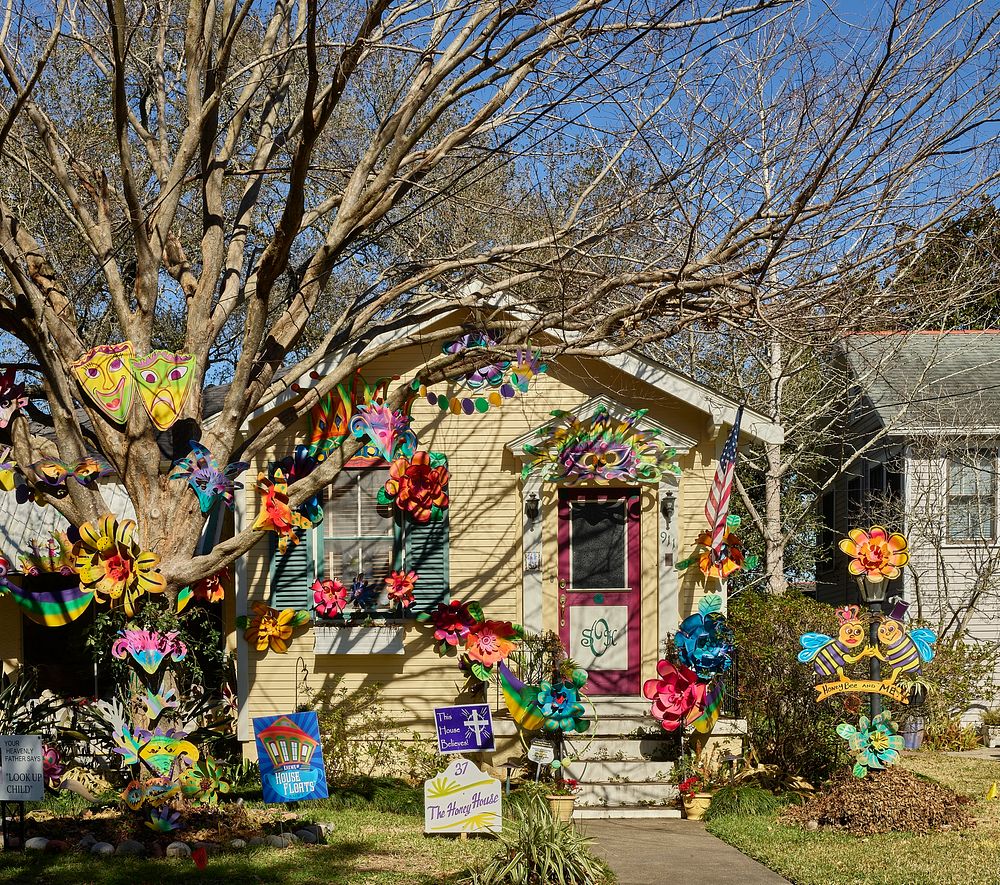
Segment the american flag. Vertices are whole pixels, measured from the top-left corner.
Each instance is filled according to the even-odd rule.
[[[720,551],[724,537],[736,464],[739,431],[744,406],[740,406],[737,411],[734,424],[723,448],[710,492],[705,507],[705,515],[712,535],[711,544],[712,552]]]

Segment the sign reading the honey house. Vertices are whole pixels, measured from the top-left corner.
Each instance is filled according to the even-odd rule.
[[[265,803],[282,803],[327,798],[328,792],[317,714],[313,711],[257,718],[253,720],[264,799]]]
[[[500,832],[502,828],[501,797],[501,786],[500,781],[485,774],[472,762],[456,758],[445,771],[426,781],[424,787],[425,833],[436,834],[479,832]]]

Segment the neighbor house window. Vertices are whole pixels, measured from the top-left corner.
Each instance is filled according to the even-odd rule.
[[[383,589],[385,578],[393,568],[395,536],[392,505],[379,505],[375,498],[388,477],[388,469],[373,468],[368,469],[346,469],[338,473],[332,485],[327,489],[324,497],[323,548],[322,553],[323,573],[325,577],[335,579],[349,586],[360,573],[373,588]]]
[[[983,539],[992,539],[995,535],[995,456],[988,454],[968,454],[948,460],[948,496],[947,519],[948,539],[953,541]]]

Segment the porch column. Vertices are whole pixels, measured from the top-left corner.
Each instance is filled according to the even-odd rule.
[[[521,497],[522,541],[523,560],[521,569],[522,577],[522,624],[528,632],[541,632],[543,625],[543,565],[542,560],[544,515],[542,511],[541,479],[536,475],[531,475],[522,482]],[[533,519],[529,519],[525,513],[526,504],[533,493],[537,497],[538,515]]]

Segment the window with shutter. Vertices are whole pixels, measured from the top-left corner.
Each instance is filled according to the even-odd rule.
[[[449,512],[445,509],[443,521],[421,524],[404,518],[399,526],[402,536],[403,568],[415,571],[419,578],[415,587],[412,614],[430,611],[440,603],[450,601],[449,568]]]
[[[312,605],[312,595],[311,586],[314,576],[313,559],[311,554],[312,530],[296,530],[301,541],[296,545],[290,545],[283,555],[277,551],[277,536],[270,532],[271,560],[270,586],[271,592],[271,606],[277,609],[310,609]]]

